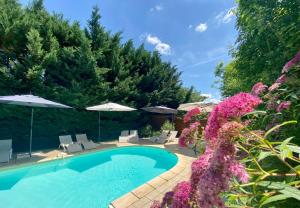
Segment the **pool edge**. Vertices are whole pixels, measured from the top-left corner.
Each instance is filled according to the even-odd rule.
[[[187,165],[187,161],[185,157],[177,153],[172,153],[176,155],[178,159],[176,165],[174,166],[170,169],[158,176],[146,182],[140,186],[127,193],[116,199],[109,204],[109,208],[125,208],[130,206],[142,199],[146,197],[147,199],[147,195],[151,195],[151,192],[158,190],[162,192],[167,191],[165,190],[160,190],[160,187],[166,183],[171,180],[177,175],[181,173],[186,167]],[[174,187],[169,187],[170,190]]]

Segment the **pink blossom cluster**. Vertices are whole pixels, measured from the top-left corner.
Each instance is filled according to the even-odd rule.
[[[194,108],[191,110],[187,112],[183,119],[184,123],[186,123],[190,122],[193,117],[199,115],[201,112],[199,108],[197,107],[195,108]]]
[[[276,83],[282,84],[285,83],[286,79],[287,79],[285,74],[281,75],[275,82]]]
[[[280,103],[276,109],[277,112],[281,112],[282,111],[290,108],[291,102],[289,101],[284,101]]]
[[[267,90],[267,86],[262,83],[263,82],[259,82],[257,83],[252,87],[251,94],[257,96],[258,96]]]
[[[212,145],[216,142],[218,134],[218,131],[224,123],[231,119],[238,118],[248,113],[253,111],[255,107],[256,107],[263,102],[257,97],[248,93],[244,93],[242,92],[228,98],[216,106],[215,106],[208,119],[208,122],[205,128],[205,137]]]
[[[272,92],[279,88],[282,84],[286,82],[286,74],[285,76],[284,74],[280,76],[275,82],[276,83],[274,83],[268,88],[269,92]]]
[[[300,51],[298,51],[298,52],[293,59],[292,59],[288,62],[287,62],[283,68],[282,73],[287,73],[289,70],[291,68],[296,65],[296,64],[300,62]]]
[[[184,181],[177,184],[173,191],[174,193],[172,204],[172,208],[191,208],[190,204],[189,206],[189,201],[192,188],[190,182]]]
[[[198,207],[205,208],[218,207],[223,208],[225,206],[220,194],[228,189],[229,183],[233,177],[237,177],[242,182],[247,182],[249,177],[244,167],[236,158],[236,148],[234,144],[235,140],[233,139],[238,137],[244,125],[231,120],[252,111],[254,107],[255,107],[261,103],[260,99],[253,95],[245,93],[240,93],[222,102],[215,107],[210,115],[206,129],[207,142],[210,142],[212,137],[215,145],[207,145],[205,152],[197,160],[192,163],[192,174],[189,182],[182,182],[173,190],[172,195],[166,195],[160,208],[171,207],[177,208],[181,207],[183,208]],[[191,125],[193,130],[198,125],[194,123]],[[189,131],[187,129],[182,136],[187,136]],[[154,206],[151,208],[158,208],[158,205]]]
[[[199,130],[200,122],[195,122],[191,124],[190,125],[188,128],[183,129],[181,134],[179,138],[179,144],[181,147],[185,147],[188,144],[193,144],[195,140],[199,135]]]
[[[248,175],[243,165],[239,163],[236,159],[236,149],[232,140],[234,138],[238,136],[243,126],[236,122],[227,122],[220,128],[218,138],[218,143],[212,154],[211,151],[207,157],[211,158],[210,159],[206,169],[202,170],[202,174],[199,178],[197,189],[197,204],[202,208],[221,207],[225,207],[225,206],[220,196],[220,194],[228,189],[230,180],[234,176],[238,177],[241,182],[248,182]]]

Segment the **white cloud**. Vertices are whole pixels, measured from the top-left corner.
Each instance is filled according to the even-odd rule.
[[[218,23],[222,23],[226,24],[231,22],[235,14],[235,12],[234,12],[236,8],[237,7],[233,7],[225,11],[220,12],[216,17],[215,17],[218,22]]]
[[[206,99],[212,98],[212,94],[208,93],[203,93],[200,95],[206,97]]]
[[[156,50],[162,54],[165,55],[170,55],[171,53],[171,46],[169,44],[165,43],[163,43],[158,37],[154,36],[153,36],[150,34],[149,33],[146,37],[146,42],[155,46],[155,50]]]
[[[159,11],[163,10],[163,6],[160,4],[161,5],[157,5],[151,8],[150,9],[151,12],[158,11]]]
[[[214,94],[214,95],[210,93],[204,93],[200,95],[207,97],[203,102],[206,103],[213,103],[217,104],[217,103],[221,102],[221,96],[217,93]]]
[[[200,23],[197,27],[196,25],[195,31],[199,32],[203,32],[207,30],[208,27],[206,23]]]
[[[153,36],[150,34],[148,34],[146,38],[146,41],[151,44],[153,45],[157,45],[157,44],[161,43],[161,41],[158,37],[154,36]]]
[[[162,54],[166,55],[170,55],[171,53],[171,49],[170,45],[169,45],[165,43],[160,43],[156,45],[155,48],[155,49],[161,53]]]
[[[188,27],[188,29],[192,29],[193,25],[190,24]]]

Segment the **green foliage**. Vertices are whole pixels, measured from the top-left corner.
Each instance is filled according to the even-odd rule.
[[[146,125],[142,128],[140,129],[139,133],[142,138],[146,138],[154,136],[158,136],[160,134],[159,131],[155,131],[152,127],[152,126],[148,124]]]
[[[234,184],[235,194],[231,193],[227,205],[261,207],[300,207],[300,193],[299,188],[300,182],[299,178],[300,172],[299,124],[299,89],[294,81],[299,78],[299,66],[290,69],[277,89],[265,92],[261,96],[265,103],[260,107],[263,109],[248,114],[246,118],[251,120],[251,125],[247,127],[239,143],[238,147],[242,154],[248,155],[243,160],[247,167],[248,173],[252,176],[251,181],[247,184]],[[280,104],[288,101],[291,103],[285,108],[279,109]],[[235,200],[241,196],[247,196],[247,200]]]
[[[300,49],[300,0],[269,0],[265,1],[259,0],[239,0],[236,12],[237,22],[238,37],[235,48],[232,51],[233,61],[227,66],[222,69],[222,80],[221,89],[224,96],[229,96],[241,91],[249,91],[256,82],[262,81],[269,86],[279,75],[283,65],[292,58],[295,53]]]
[[[43,0],[35,0],[28,6],[24,8],[15,0],[0,0],[0,95],[23,94],[30,93],[72,106],[78,109],[83,109],[87,106],[93,105],[108,101],[116,102],[138,108],[153,105],[163,105],[175,108],[184,101],[190,101],[195,94],[193,90],[187,92],[181,85],[180,74],[175,66],[162,61],[159,53],[146,51],[142,45],[136,49],[131,39],[123,44],[121,33],[111,34],[100,24],[101,16],[98,8],[94,7],[86,28],[82,30],[78,22],[72,22],[65,20],[61,14],[49,14],[43,6]],[[9,126],[13,126],[16,121],[22,119],[21,114],[16,115],[13,108],[1,106],[1,114],[0,129],[2,133]],[[85,112],[80,112],[84,119],[75,125],[83,126],[95,119],[87,119],[89,114]],[[61,128],[53,132],[45,127],[44,130],[49,134],[48,138],[54,137],[63,132]],[[67,115],[58,118],[68,121],[74,129],[73,118]],[[23,132],[27,126],[21,126],[13,132]],[[41,114],[38,119],[45,122],[48,118]],[[26,140],[26,135],[20,137],[14,134],[9,136]],[[49,120],[55,120],[55,114]],[[22,111],[26,115],[26,109]],[[80,131],[88,131],[87,128]],[[80,116],[74,114],[73,117]],[[13,120],[12,115],[16,116]]]
[[[166,130],[171,131],[175,130],[175,128],[174,123],[171,122],[167,120],[167,121],[164,122],[161,128],[161,131]]]

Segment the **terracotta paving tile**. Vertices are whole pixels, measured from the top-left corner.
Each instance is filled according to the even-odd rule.
[[[155,188],[157,188],[167,182],[168,181],[160,177],[157,177],[153,179],[146,183],[148,184]]]
[[[157,197],[158,199],[158,197],[160,194],[160,192],[156,190],[154,190],[145,196],[147,197],[147,198],[151,200],[155,200]]]
[[[150,204],[152,201],[146,197],[144,197],[140,199],[131,205],[132,207],[137,208],[144,208],[146,204]]]
[[[133,194],[139,198],[141,198],[145,196],[147,194],[154,190],[154,187],[151,186],[146,183],[132,191]]]
[[[169,171],[167,172],[166,172],[160,175],[160,177],[166,180],[168,180],[172,179],[175,175],[175,174]]]
[[[126,208],[128,207],[135,202],[139,200],[139,198],[135,196],[135,195],[130,192],[130,193],[127,194],[116,200],[112,202],[112,205],[116,208]]]

